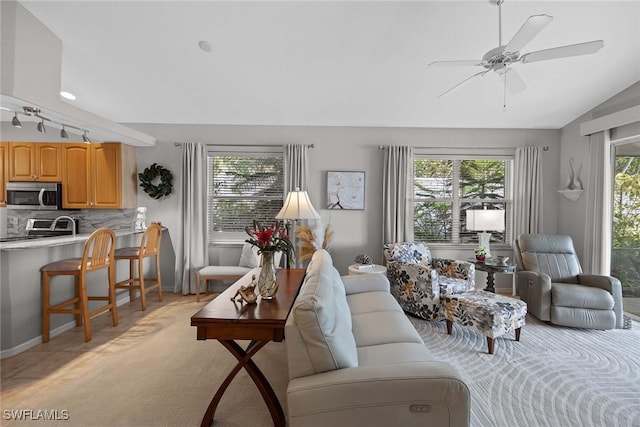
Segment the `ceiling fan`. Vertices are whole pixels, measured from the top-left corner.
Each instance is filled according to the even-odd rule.
[[[492,70],[500,76],[504,84],[504,107],[506,107],[506,92],[515,93],[523,91],[527,86],[511,64],[518,63],[527,63],[597,53],[604,45],[603,40],[598,40],[546,49],[523,54],[519,53],[544,27],[550,23],[553,17],[545,14],[530,16],[527,20],[506,45],[502,44],[502,17],[501,8],[504,0],[496,0],[499,10],[499,46],[490,50],[479,60],[459,60],[435,61],[430,63],[428,67],[457,66],[481,66],[483,70],[471,76],[442,93],[438,97],[442,97],[477,76],[483,76]]]

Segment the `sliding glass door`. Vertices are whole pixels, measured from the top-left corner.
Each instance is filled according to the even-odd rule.
[[[622,145],[615,146],[615,155],[613,199],[612,248],[611,253],[611,275],[621,280],[625,312],[640,319],[640,142],[635,142]]]

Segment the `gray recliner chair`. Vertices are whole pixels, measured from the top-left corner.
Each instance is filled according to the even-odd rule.
[[[621,282],[617,279],[609,276],[583,274],[570,236],[559,235],[524,234],[518,237],[515,244],[516,262],[518,266],[517,282],[520,298],[527,303],[528,311],[540,320],[563,326],[606,330],[622,327],[623,323]]]

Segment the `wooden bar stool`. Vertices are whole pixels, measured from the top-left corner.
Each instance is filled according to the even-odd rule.
[[[112,323],[115,327],[118,323],[115,295],[115,261],[114,257],[115,243],[115,233],[107,228],[101,228],[91,234],[85,244],[82,258],[67,259],[50,263],[41,268],[43,293],[42,297],[43,315],[43,324],[42,341],[46,343],[50,338],[50,314],[75,314],[76,326],[84,325],[85,342],[89,342],[91,338],[90,319],[96,315],[107,310],[111,311]],[[50,306],[50,280],[52,276],[71,275],[75,277],[75,297],[60,303]],[[86,277],[88,273],[108,268],[108,296],[88,296],[87,291]],[[107,304],[89,312],[88,302],[93,300],[107,301]]]
[[[115,287],[129,290],[130,301],[134,302],[136,289],[140,290],[141,307],[143,311],[146,310],[146,293],[154,288],[158,288],[158,300],[162,302],[162,292],[160,268],[160,247],[162,235],[162,229],[159,223],[153,223],[144,232],[139,247],[130,247],[120,248],[115,251],[115,260],[129,260],[129,278],[120,282],[116,283]],[[155,257],[155,277],[144,277],[143,260],[149,257]],[[137,265],[137,276],[135,273],[135,265]]]

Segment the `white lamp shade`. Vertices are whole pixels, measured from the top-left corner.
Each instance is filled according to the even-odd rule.
[[[505,210],[466,210],[466,229],[473,231],[503,231],[505,228]]]
[[[318,219],[321,217],[313,207],[306,191],[292,191],[289,192],[282,208],[276,216],[276,219],[296,220],[301,219]]]

